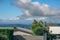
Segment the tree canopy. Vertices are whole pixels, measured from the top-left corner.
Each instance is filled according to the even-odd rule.
[[[33,35],[43,35],[44,31],[48,31],[48,26],[47,28],[43,21],[39,21],[39,22],[35,20],[34,20],[32,24],[31,28]]]

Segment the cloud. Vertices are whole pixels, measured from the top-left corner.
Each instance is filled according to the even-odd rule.
[[[49,5],[47,4],[42,4],[37,1],[33,2],[30,0],[17,0],[14,5],[15,5],[21,9],[24,14],[23,13],[24,18],[26,15],[26,17],[35,16],[52,16],[59,15],[60,14],[60,10],[51,10]]]
[[[7,19],[10,20],[19,20],[19,18],[18,17],[14,18],[15,17]]]
[[[48,18],[46,17],[40,17],[42,18],[36,17],[31,17],[33,18],[28,18],[24,20],[35,20],[33,19],[38,20],[41,21],[39,20],[44,20]]]
[[[58,15],[59,17],[60,13],[60,10],[53,10],[52,13],[54,15]]]
[[[20,20],[19,17],[13,17],[11,18],[4,18],[0,19],[0,21],[16,21]]]

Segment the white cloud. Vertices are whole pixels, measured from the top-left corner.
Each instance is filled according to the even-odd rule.
[[[38,20],[40,20],[38,21],[43,20],[47,19],[47,17],[39,17],[41,18],[37,17],[31,17],[33,18],[28,18],[24,20],[35,20],[33,19]]]
[[[25,3],[30,2],[30,0],[17,0],[20,2]]]
[[[7,19],[10,20],[19,20],[19,18],[18,17],[14,18],[15,17]]]
[[[53,16],[58,15],[60,14],[60,10],[56,10],[55,12],[55,10],[51,10],[49,5],[47,4],[42,4],[37,1],[33,2],[30,0],[17,0],[15,3],[16,6],[20,8],[21,8],[22,12],[23,10],[24,15],[22,16],[28,16],[26,17],[33,16],[50,16],[50,15],[52,16],[55,15]]]
[[[54,15],[60,15],[60,10],[53,10],[52,13]]]
[[[18,17],[13,17],[11,18],[4,18],[0,19],[0,21],[6,21],[10,20],[11,21],[16,20],[16,21],[21,19]]]

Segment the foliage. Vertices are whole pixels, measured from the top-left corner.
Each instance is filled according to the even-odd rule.
[[[8,37],[5,35],[0,34],[0,40],[8,40]]]
[[[11,29],[7,28],[9,29],[4,28],[0,28],[0,40],[12,40],[13,34],[14,29]]]
[[[44,31],[48,32],[46,31],[48,31],[48,27],[45,26],[43,21],[36,22],[38,21],[34,20],[34,22],[32,24],[31,29],[33,34],[36,35],[43,35]]]

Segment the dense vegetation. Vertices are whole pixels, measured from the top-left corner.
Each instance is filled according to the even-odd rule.
[[[13,40],[13,35],[14,29],[6,28],[0,28],[0,40]]]
[[[47,24],[42,21],[39,21],[39,22],[35,20],[34,21],[32,24],[31,28],[33,35],[43,35],[44,32],[48,32],[48,26],[44,24]]]

